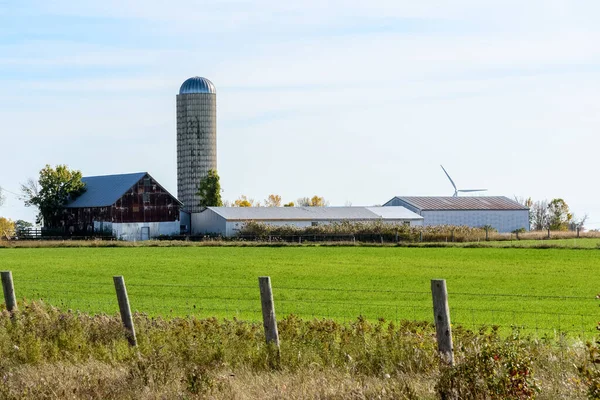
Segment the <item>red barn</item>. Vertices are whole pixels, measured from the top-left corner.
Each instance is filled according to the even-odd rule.
[[[162,235],[175,235],[180,233],[180,210],[183,204],[168,192],[153,178],[146,172],[88,177],[81,178],[85,185],[86,191],[79,197],[67,204],[64,222],[65,228],[72,233],[107,233],[124,240],[144,240]]]

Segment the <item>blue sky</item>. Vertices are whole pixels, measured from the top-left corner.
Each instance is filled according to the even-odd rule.
[[[530,196],[536,199],[564,198],[577,215],[589,214],[589,227],[600,227],[600,188],[595,184],[600,122],[600,28],[597,23],[600,7],[598,1],[473,1],[307,1],[297,2],[255,1],[180,1],[168,6],[162,1],[0,1],[0,147],[2,151],[1,187],[18,193],[20,183],[36,175],[43,165],[64,163],[89,175],[148,171],[169,190],[176,194],[175,99],[180,84],[190,76],[204,76],[216,83],[218,107],[218,164],[226,199],[233,200],[243,194],[260,201],[275,192],[286,201],[319,193],[335,205],[380,205],[395,195],[452,195],[452,188],[438,165],[443,164],[460,187],[487,187],[490,195]],[[0,215],[32,220],[34,212],[9,193]]]

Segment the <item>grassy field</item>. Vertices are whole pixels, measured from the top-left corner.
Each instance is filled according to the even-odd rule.
[[[581,249],[600,249],[600,239],[596,238],[571,238],[567,239],[551,239],[547,240],[541,239],[510,240],[494,241],[484,242],[486,241],[474,242],[450,243],[443,243],[444,246],[453,247],[475,247],[479,246],[483,247],[506,248],[531,248],[535,249],[554,248]],[[425,243],[423,246],[432,245]]]
[[[194,315],[259,320],[261,316],[257,276],[268,275],[272,278],[277,315],[281,316],[293,313],[303,317],[329,317],[339,321],[352,320],[361,314],[372,320],[381,317],[387,320],[432,320],[430,279],[446,278],[453,323],[473,327],[482,325],[521,326],[540,335],[564,331],[574,334],[593,334],[600,315],[596,295],[600,290],[597,281],[600,259],[597,250],[542,249],[353,247],[133,247],[135,248],[0,248],[0,269],[13,271],[17,298],[41,299],[57,306],[91,312],[115,313],[117,308],[112,279],[112,275],[124,275],[133,309],[151,315]]]

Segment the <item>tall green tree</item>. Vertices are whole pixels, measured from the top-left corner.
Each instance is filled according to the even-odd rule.
[[[204,207],[219,207],[223,206],[221,195],[221,191],[220,180],[219,176],[216,170],[212,169],[208,171],[206,176],[201,179],[198,190],[197,194],[200,198],[199,206]]]
[[[564,200],[560,198],[556,198],[551,201],[548,205],[548,225],[549,229],[554,230],[563,230],[565,231],[569,229],[569,225],[573,218],[573,216],[567,204]]]
[[[76,170],[71,170],[65,165],[58,165],[54,168],[47,164],[39,173],[39,178],[36,183],[32,178],[25,184],[21,185],[22,196],[26,206],[35,206],[39,212],[36,219],[37,223],[42,223],[44,227],[51,228],[55,228],[60,226],[60,222],[64,213],[66,204],[71,200],[75,199],[85,191],[85,185],[82,181],[82,175],[80,171]]]

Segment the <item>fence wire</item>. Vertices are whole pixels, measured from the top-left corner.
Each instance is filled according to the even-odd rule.
[[[503,293],[449,292],[449,303],[452,326],[473,330],[486,326],[496,326],[506,331],[516,328],[525,333],[544,335],[566,334],[585,337],[590,337],[598,333],[598,300],[593,296],[567,296]],[[409,321],[433,323],[431,292],[423,291],[386,289],[282,286],[273,286],[277,319],[284,318],[292,314],[305,319],[332,319],[342,323],[354,322],[360,316],[372,321],[383,320],[398,323]],[[258,285],[205,285],[136,282],[127,284],[132,311],[152,316],[209,318],[216,317],[261,322],[262,318],[260,295]],[[66,281],[21,279],[15,281],[15,290],[19,299],[37,300],[62,309],[76,310],[92,314],[98,313],[115,314],[119,311],[114,286],[109,278],[106,282]],[[494,299],[504,298],[510,308],[494,306]],[[552,311],[547,310],[548,303],[553,306]]]

